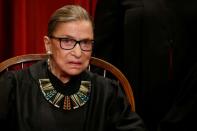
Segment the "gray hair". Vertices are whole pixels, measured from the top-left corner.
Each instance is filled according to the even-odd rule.
[[[67,22],[83,20],[88,21],[92,24],[92,28],[93,26],[93,22],[91,17],[87,11],[85,9],[78,5],[68,5],[64,6],[56,10],[52,15],[49,20],[48,25],[48,35],[49,37],[52,36],[53,31],[54,33],[55,28],[58,23],[62,22],[66,23]]]

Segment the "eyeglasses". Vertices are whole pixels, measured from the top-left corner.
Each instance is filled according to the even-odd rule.
[[[60,47],[65,50],[69,50],[73,49],[76,45],[77,44],[79,44],[82,51],[91,51],[93,47],[94,40],[87,39],[79,40],[79,41],[72,38],[64,37],[60,37],[50,36],[50,38],[59,40],[60,44]]]

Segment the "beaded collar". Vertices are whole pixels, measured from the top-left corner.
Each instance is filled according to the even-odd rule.
[[[89,81],[81,81],[81,83],[79,89],[76,93],[69,95],[65,95],[59,92],[55,89],[50,81],[50,79],[39,79],[40,87],[43,94],[46,100],[48,101],[56,107],[59,108],[63,108],[61,109],[67,110],[76,109],[84,105],[85,105],[89,98],[91,87],[91,82]]]

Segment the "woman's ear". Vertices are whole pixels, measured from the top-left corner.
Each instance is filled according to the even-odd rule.
[[[44,38],[45,49],[47,54],[50,55],[52,54],[51,50],[51,46],[50,39],[48,36],[44,36],[43,40]]]

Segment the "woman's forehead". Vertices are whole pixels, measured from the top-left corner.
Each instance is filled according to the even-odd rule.
[[[59,23],[58,24],[55,29],[53,33],[54,34],[65,35],[74,36],[72,37],[76,36],[80,36],[78,35],[82,36],[81,35],[89,37],[93,37],[93,29],[91,23],[87,21],[71,21],[73,22]]]

